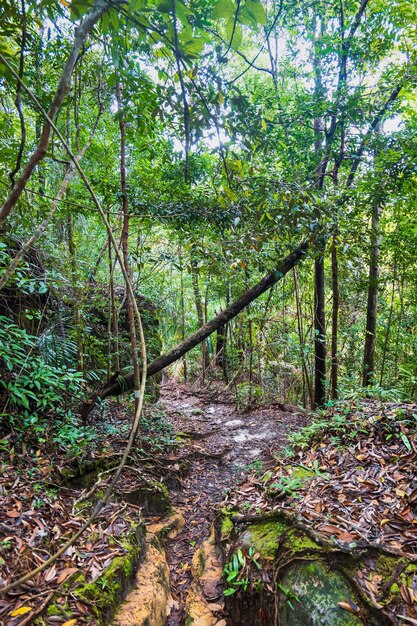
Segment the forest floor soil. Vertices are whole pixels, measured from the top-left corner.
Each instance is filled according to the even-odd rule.
[[[47,624],[97,624],[106,594],[110,594],[111,582],[103,580],[118,558],[125,558],[124,567],[130,559],[124,541],[132,536],[132,529],[156,524],[168,516],[167,492],[162,490],[153,502],[141,505],[140,485],[164,484],[168,487],[172,507],[185,517],[185,526],[175,538],[164,542],[170,571],[170,582],[173,599],[167,626],[184,624],[186,595],[192,584],[191,565],[193,556],[204,541],[208,539],[214,517],[220,503],[227,500],[227,493],[249,474],[260,470],[286,442],[287,434],[304,426],[307,420],[305,414],[284,411],[277,406],[246,411],[237,409],[232,398],[216,383],[210,390],[194,389],[187,385],[167,383],[163,387],[160,401],[146,419],[154,427],[156,414],[156,431],[143,433],[139,446],[133,452],[117,486],[115,495],[86,533],[50,567],[27,583],[0,597],[0,626],[18,626],[32,623]],[[79,528],[91,509],[92,504],[106,488],[123,450],[130,425],[131,412],[122,405],[113,402],[90,418],[88,428],[94,428],[96,441],[84,448],[80,457],[51,451],[46,444],[24,443],[17,454],[13,448],[1,452],[0,507],[0,585],[17,579],[39,565]],[[76,593],[79,586],[89,586],[89,593],[97,589],[99,597],[82,598]],[[221,587],[207,591],[207,600],[213,604],[222,593]],[[165,419],[169,422],[170,433],[163,429]],[[131,494],[138,495],[138,502],[131,501]]]
[[[215,515],[221,505],[226,505],[229,491],[244,483],[247,475],[261,472],[274,461],[274,455],[287,444],[288,433],[295,432],[307,424],[308,418],[303,412],[282,410],[279,406],[271,406],[244,411],[236,407],[231,397],[221,391],[195,391],[188,386],[178,385],[164,385],[161,400],[165,408],[165,414],[177,433],[182,433],[186,442],[178,454],[178,462],[185,458],[189,459],[190,465],[186,476],[182,478],[180,488],[171,492],[171,499],[174,509],[180,511],[185,519],[185,526],[177,536],[165,544],[171,575],[171,588],[175,602],[165,626],[180,626],[184,624],[186,615],[185,607],[187,594],[192,584],[192,560],[199,546],[208,539]],[[203,585],[205,598],[209,604],[217,609],[218,624],[223,624],[222,603],[222,585]]]
[[[98,624],[108,603],[118,604],[109,596],[114,581],[105,577],[118,560],[129,568],[130,583],[117,589],[118,599],[128,591],[142,555],[135,539],[127,548],[126,539],[139,529],[143,546],[146,526],[150,531],[170,517],[170,506],[185,520],[171,537],[161,537],[168,563],[170,583],[166,601],[170,610],[165,626],[183,626],[195,599],[196,586],[202,588],[204,603],[210,607],[209,626],[224,626],[229,623],[224,604],[220,562],[218,579],[195,582],[196,556],[202,546],[209,546],[213,520],[223,507],[229,507],[236,515],[250,520],[283,513],[293,516],[336,546],[348,551],[355,546],[381,546],[402,560],[391,581],[384,581],[371,563],[355,572],[355,581],[372,600],[381,600],[389,610],[412,623],[417,617],[417,565],[407,569],[407,563],[417,563],[417,550],[417,405],[364,400],[342,403],[314,416],[281,404],[244,410],[235,406],[234,399],[216,382],[204,390],[188,385],[169,382],[163,385],[160,402],[145,413],[142,434],[111,500],[88,531],[60,559],[32,580],[0,598],[0,626],[23,626],[28,623],[86,625]],[[41,563],[78,529],[90,512],[92,503],[106,487],[122,454],[131,421],[131,410],[112,401],[102,412],[96,411],[88,425],[95,438],[80,458],[30,444],[4,448],[0,455],[0,585],[15,580]],[[289,434],[296,434],[291,457],[284,454]],[[96,596],[79,596],[80,585],[96,592]],[[397,584],[398,593],[387,596]]]

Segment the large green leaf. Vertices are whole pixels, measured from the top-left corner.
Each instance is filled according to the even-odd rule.
[[[213,9],[212,13],[213,17],[218,19],[225,18],[229,18],[234,16],[237,7],[233,1],[234,0],[219,0]]]
[[[70,16],[73,21],[78,20],[82,15],[86,13],[92,8],[93,4],[93,0],[72,0],[70,7]]]
[[[242,42],[242,30],[241,26],[237,23],[235,25],[235,17],[233,16],[229,18],[229,19],[226,25],[226,37],[228,42],[231,42],[231,48],[236,51],[240,46]]]
[[[260,1],[256,0],[246,0],[246,2],[240,13],[240,18],[243,23],[248,23],[264,25],[266,24],[266,12],[264,7]]]

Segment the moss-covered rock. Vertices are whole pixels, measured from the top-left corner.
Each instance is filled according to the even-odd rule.
[[[147,541],[146,556],[136,576],[135,586],[121,606],[119,611],[113,622],[114,626],[161,626],[165,623],[170,596],[169,575],[169,570],[163,549],[158,539],[154,536]]]
[[[402,559],[373,547],[342,546],[338,542],[316,536],[305,524],[299,524],[290,513],[284,511],[272,516],[246,523],[242,515],[232,515],[227,511],[222,511],[217,522],[217,539],[222,548],[224,562],[232,562],[235,554],[241,550],[245,559],[245,571],[241,574],[250,581],[244,592],[240,586],[233,595],[226,597],[226,606],[235,626],[261,626],[265,624],[291,626],[357,626],[363,624],[370,626],[381,626],[392,623],[385,610],[388,606],[395,615],[400,610],[407,610],[401,597],[401,586],[415,588],[417,581],[417,566],[404,557],[403,570],[398,572]],[[363,580],[373,581],[376,596],[368,597]],[[255,563],[251,556],[258,553]],[[257,561],[261,566],[261,572],[257,566]],[[386,585],[392,579],[392,585]]]
[[[253,546],[262,557],[274,557],[276,554],[281,536],[288,530],[288,526],[284,523],[280,521],[269,521],[252,524],[239,536],[239,543],[248,548]]]
[[[124,501],[128,502],[137,506],[141,506],[144,514],[158,515],[167,513],[171,511],[171,506],[169,492],[166,486],[162,483],[155,481],[148,484],[140,485],[129,491],[125,491],[119,492],[118,496]]]
[[[185,626],[215,626],[218,620],[217,619],[212,612],[197,583],[194,580],[187,592],[186,601],[186,613]]]
[[[357,600],[350,586],[340,573],[331,569],[321,561],[317,560],[309,562],[294,562],[286,571],[281,580],[281,589],[279,594],[278,615],[280,626],[359,626],[366,624],[358,616],[351,612],[342,608],[339,603],[356,607]]]

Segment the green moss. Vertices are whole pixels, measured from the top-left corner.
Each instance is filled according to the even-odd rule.
[[[339,602],[348,601],[356,604],[357,600],[351,588],[342,575],[329,567],[319,560],[309,562],[294,562],[284,574],[281,582],[282,586],[279,596],[279,624],[283,626],[298,626],[302,624],[319,624],[323,626],[363,626],[363,622],[359,617],[344,610],[340,607]],[[287,595],[285,589],[297,597],[298,601],[293,601],[294,611],[289,611],[286,605]]]
[[[138,544],[133,544],[127,549],[126,554],[115,558],[103,574],[97,578],[94,582],[81,584],[74,590],[73,594],[81,601],[88,603],[92,610],[96,618],[98,624],[106,623],[112,616],[116,607],[123,599],[128,582],[133,577],[137,564],[141,548]]]
[[[391,576],[401,560],[397,557],[381,553],[378,553],[375,562],[375,566],[377,573],[387,579]]]
[[[106,624],[111,619],[118,605],[123,599],[136,570],[140,555],[143,549],[145,534],[145,528],[141,525],[134,527],[132,521],[132,531],[117,543],[125,550],[125,554],[115,557],[107,569],[93,582],[86,582],[82,572],[77,572],[66,581],[58,591],[56,596],[46,611],[47,616],[63,616],[63,610],[70,615],[71,611],[67,601],[67,595],[68,589],[78,599],[87,603],[95,617],[95,624]],[[39,625],[44,624],[43,618],[39,618]]]
[[[293,554],[294,554],[311,550],[317,551],[319,548],[322,552],[326,550],[317,544],[304,533],[300,531],[296,530],[290,530],[287,535],[285,541],[286,547],[290,548]]]
[[[235,525],[233,523],[229,516],[226,517],[222,518],[221,527],[221,533],[222,539],[228,538],[231,534]]]
[[[242,533],[241,538],[242,543],[248,546],[253,546],[262,557],[274,557],[276,553],[279,544],[278,539],[288,528],[284,522],[278,521],[270,521],[266,522],[256,523],[251,525]]]

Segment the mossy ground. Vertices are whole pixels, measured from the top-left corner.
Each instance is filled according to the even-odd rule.
[[[395,555],[387,554],[374,548],[357,553],[349,553],[341,552],[337,544],[328,544],[317,541],[307,532],[291,523],[291,519],[279,518],[251,523],[243,529],[239,526],[234,526],[229,510],[223,510],[219,522],[222,544],[227,544],[225,560],[230,560],[232,556],[239,548],[247,552],[251,546],[260,554],[261,565],[271,572],[279,568],[278,583],[286,577],[295,563],[303,562],[303,575],[307,576],[311,568],[311,578],[319,566],[321,578],[329,578],[328,590],[340,592],[343,586],[350,590],[349,596],[351,601],[360,608],[360,614],[350,616],[343,610],[338,618],[341,624],[383,624],[388,623],[382,613],[380,621],[371,599],[367,602],[367,597],[355,579],[357,572],[361,571],[371,579],[375,575],[382,580],[380,588],[393,577],[402,560]],[[417,578],[417,566],[404,559],[404,569],[382,597],[380,602],[383,606],[404,604],[401,600],[401,585],[412,587]],[[230,610],[236,610],[239,592],[229,600]],[[251,589],[252,601],[257,603],[254,584]],[[298,622],[289,620],[287,624],[298,624]],[[260,605],[264,605],[264,600],[259,599]],[[325,598],[321,606],[326,606]],[[340,597],[339,602],[345,599]]]
[[[71,610],[66,599],[69,592],[75,597],[89,607],[97,625],[107,624],[112,618],[117,607],[123,599],[133,580],[141,554],[143,550],[145,531],[143,526],[137,526],[118,543],[124,550],[124,554],[114,558],[105,571],[94,582],[87,582],[82,572],[76,573],[66,581],[48,607],[46,614],[48,618],[54,616],[60,617],[69,615]],[[39,626],[45,623],[44,618],[38,618],[34,623]]]

